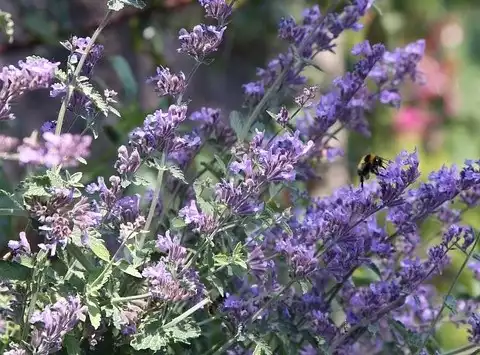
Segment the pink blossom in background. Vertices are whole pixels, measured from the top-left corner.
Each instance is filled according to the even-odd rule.
[[[394,117],[394,121],[393,123],[395,132],[400,133],[423,133],[430,123],[436,120],[436,116],[427,110],[421,108],[413,107],[402,107],[397,113]]]

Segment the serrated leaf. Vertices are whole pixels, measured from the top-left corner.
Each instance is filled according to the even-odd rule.
[[[221,297],[224,297],[225,293],[224,292],[224,288],[219,278],[213,274],[212,274],[208,276],[207,275],[207,280],[217,289]]]
[[[65,183],[61,176],[56,172],[52,170],[47,170],[46,174],[50,180],[50,184],[52,187],[56,187],[61,188],[65,187]]]
[[[223,254],[218,254],[213,256],[213,260],[214,260],[216,266],[220,266],[229,265],[230,263],[230,259],[227,255]]]
[[[235,133],[237,137],[240,137],[243,133],[244,126],[240,113],[237,111],[232,111],[229,116],[229,119],[231,127]]]
[[[167,169],[172,176],[177,179],[181,180],[184,184],[188,184],[186,180],[185,179],[183,171],[177,166],[172,164],[167,165]]]
[[[25,209],[21,202],[16,198],[15,194],[14,194],[2,189],[0,189],[0,195],[4,195],[8,198],[20,209],[26,210]]]
[[[87,304],[90,321],[94,329],[98,329],[100,325],[101,321],[101,311],[98,305],[94,300],[87,298]]]
[[[140,272],[132,265],[130,264],[126,261],[125,260],[121,260],[117,265],[117,267],[125,273],[137,278],[142,278],[142,276]]]
[[[158,351],[164,348],[168,345],[169,341],[168,337],[162,327],[161,321],[154,321],[149,323],[139,332],[135,335],[130,344],[135,350],[144,350],[149,349],[153,351]]]
[[[105,284],[108,280],[112,273],[112,267],[107,265],[106,267],[106,271],[103,270],[105,269],[97,269],[88,275],[87,290],[87,294],[96,294]]]
[[[214,157],[217,163],[221,169],[223,173],[227,173],[227,169],[226,165],[222,159],[216,154],[214,154]]]
[[[34,265],[34,261],[32,257],[28,256],[24,255],[26,256],[20,256],[19,259],[20,259],[19,262],[21,265],[26,267],[30,269],[33,269]]]
[[[109,262],[111,258],[108,250],[104,244],[102,240],[92,237],[90,237],[89,244],[90,244],[90,248],[95,255],[102,260]]]
[[[78,340],[74,336],[70,334],[66,334],[63,341],[63,345],[67,351],[67,355],[80,355],[81,353],[80,344]]]
[[[169,337],[175,343],[180,342],[189,344],[188,340],[190,339],[199,337],[201,334],[201,329],[197,325],[187,321],[188,322],[182,322],[175,325],[165,330],[166,333]]]

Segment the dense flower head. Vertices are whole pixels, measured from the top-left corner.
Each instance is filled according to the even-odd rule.
[[[179,217],[183,218],[186,224],[194,227],[194,231],[199,231],[208,234],[214,231],[217,226],[217,223],[213,217],[214,216],[209,215],[198,210],[197,206],[197,202],[194,200],[190,200],[179,212]]]
[[[210,54],[216,51],[222,42],[223,34],[227,27],[206,26],[208,25],[198,25],[193,28],[192,32],[189,32],[185,29],[180,29],[179,34],[180,48],[178,48],[177,52],[187,54],[198,60],[202,60]]]
[[[35,312],[29,322],[35,324],[35,328],[31,335],[31,346],[35,349],[35,353],[40,354],[46,354],[53,353],[60,350],[65,335],[74,329],[77,323],[85,320],[86,307],[81,304],[81,299],[77,296],[70,296],[66,299],[61,299],[52,305],[47,306],[42,312]]]
[[[173,160],[174,162],[183,167],[194,158],[200,147],[202,143],[201,137],[194,130],[191,134],[187,134],[183,136],[178,136],[173,139],[172,144],[169,155],[169,159]]]
[[[164,96],[169,95],[175,97],[184,93],[186,88],[186,78],[184,73],[180,72],[177,74],[171,73],[169,68],[157,67],[157,74],[146,81],[149,83],[153,83],[155,86],[155,90],[160,96]]]
[[[22,164],[43,165],[47,167],[53,167],[61,164],[64,167],[73,167],[79,165],[79,159],[84,159],[88,157],[90,153],[90,147],[92,140],[91,136],[76,135],[65,133],[58,136],[51,132],[45,132],[43,135],[43,142],[39,142],[34,135],[24,139],[22,144],[16,148],[19,155],[19,160]]]
[[[132,174],[136,172],[139,168],[141,163],[141,159],[137,149],[133,148],[130,154],[126,146],[123,145],[118,148],[118,158],[114,165],[114,167],[120,175],[127,174]]]
[[[102,206],[107,210],[110,210],[116,202],[121,197],[123,190],[120,177],[113,175],[109,179],[111,186],[109,189],[105,183],[105,179],[101,176],[97,178],[97,183],[91,183],[86,186],[85,191],[90,195],[98,193],[100,197]]]
[[[475,313],[471,315],[472,316],[468,319],[468,323],[471,328],[467,330],[470,335],[468,339],[471,342],[476,344],[480,343],[480,317],[478,313]]]
[[[258,192],[252,189],[253,185],[243,182],[236,185],[233,180],[231,181],[222,181],[216,184],[215,189],[216,198],[220,202],[228,206],[234,214],[245,215],[256,213],[264,209],[263,202],[259,202],[257,198],[256,199]]]
[[[49,87],[53,82],[59,62],[54,63],[42,58],[34,56],[30,56],[24,61],[19,61],[18,67],[11,65],[3,67],[0,73],[0,80],[2,83],[2,88],[0,92],[0,120],[5,120],[14,119],[15,115],[11,111],[11,106],[12,102],[21,96],[26,92]]]
[[[422,331],[428,329],[433,319],[437,316],[438,310],[434,302],[436,294],[434,287],[426,285],[421,285],[415,292],[407,296],[404,305],[395,312],[395,319],[401,322],[404,326],[413,331]]]
[[[77,63],[80,59],[81,56],[85,54],[90,43],[91,39],[90,37],[78,37],[74,36],[71,41],[64,44],[67,48],[72,51],[69,62],[73,63]],[[103,54],[104,49],[103,45],[97,44],[93,44],[93,45],[88,52],[84,65],[82,69],[81,74],[88,77],[92,75],[93,68],[101,58]]]
[[[226,0],[199,0],[200,3],[204,8],[206,12],[206,17],[210,17],[216,19],[220,24],[224,24],[229,17],[232,13],[232,4],[227,4]]]
[[[138,150],[141,155],[150,154],[155,151],[161,151],[164,149],[168,149],[175,136],[175,131],[177,128],[186,118],[187,107],[183,105],[179,106],[175,105],[171,105],[166,112],[162,110],[158,110],[146,117],[142,127],[138,127],[131,132],[129,136],[129,143]]]

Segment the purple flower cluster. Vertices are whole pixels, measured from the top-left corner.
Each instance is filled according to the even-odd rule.
[[[20,163],[24,164],[39,165],[43,165],[47,167],[51,167],[61,165],[64,167],[73,167],[78,166],[79,161],[83,161],[90,155],[90,147],[92,140],[91,136],[74,135],[68,133],[62,134],[58,136],[51,132],[46,132],[42,134],[44,142],[40,142],[35,135],[23,139],[23,143],[17,147],[18,157]]]
[[[166,301],[175,302],[189,300],[194,300],[203,295],[204,291],[204,286],[200,281],[198,272],[187,266],[187,250],[179,244],[179,238],[170,236],[170,231],[166,231],[165,236],[159,235],[156,244],[159,251],[168,255],[163,257],[156,263],[145,268],[142,275],[147,279],[150,293],[156,299]]]
[[[25,61],[19,61],[18,67],[11,65],[2,68],[0,75],[0,80],[2,83],[2,88],[0,92],[0,120],[10,120],[16,117],[11,111],[11,104],[26,92],[49,87],[53,82],[59,62],[54,63],[43,58],[31,56],[27,57]]]

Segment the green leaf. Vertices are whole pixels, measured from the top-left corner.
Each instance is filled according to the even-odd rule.
[[[204,214],[212,216],[214,215],[214,208],[210,202],[208,202],[201,197],[197,197],[197,203]]]
[[[21,265],[26,267],[30,269],[32,269],[34,266],[34,261],[32,257],[28,256],[20,256],[19,259],[20,259],[19,262]]]
[[[311,288],[311,284],[305,279],[299,279],[298,282],[302,291],[302,294],[305,294],[309,292]]]
[[[127,102],[134,99],[138,91],[138,87],[137,82],[134,76],[130,65],[126,59],[123,56],[117,55],[109,58],[110,61],[117,75],[122,82]]]
[[[0,189],[0,195],[4,195],[11,200],[14,204],[16,206],[20,209],[25,209],[23,205],[20,200],[16,198],[15,194],[9,192],[2,189]]]
[[[214,261],[216,266],[220,266],[229,265],[231,262],[230,258],[227,255],[223,254],[218,254],[213,256]]]
[[[167,165],[167,169],[174,178],[181,180],[184,184],[188,184],[186,180],[185,179],[183,171],[177,166],[172,164],[168,164],[170,165]]]
[[[92,295],[97,293],[105,284],[108,280],[112,273],[112,267],[108,265],[106,267],[106,271],[103,270],[105,269],[97,269],[93,272],[88,275],[87,290],[87,294],[91,294]]]
[[[229,119],[231,127],[234,131],[235,132],[237,137],[241,136],[243,134],[244,126],[240,113],[237,111],[232,111],[229,116]]]
[[[222,285],[221,281],[218,277],[213,274],[207,276],[207,280],[217,289],[221,297],[224,297],[225,294],[223,285]]]
[[[130,344],[134,350],[144,350],[149,349],[153,351],[158,351],[162,349],[167,347],[169,340],[168,336],[162,328],[162,321],[157,320],[146,324],[144,328],[135,335]]]
[[[60,174],[52,169],[48,170],[47,170],[46,174],[50,180],[50,184],[52,187],[56,187],[61,188],[65,187],[65,183]]]
[[[74,184],[79,183],[81,180],[83,176],[83,173],[81,172],[77,172],[70,176],[69,183]]]
[[[175,343],[179,342],[189,344],[189,339],[196,338],[201,335],[201,329],[197,325],[187,321],[186,322],[182,322],[175,325],[165,330],[171,340]]]
[[[71,334],[66,334],[64,339],[63,341],[63,345],[67,351],[67,355],[80,355],[81,353],[80,344],[77,338]]]
[[[137,278],[142,278],[142,276],[140,272],[132,265],[127,262],[128,261],[122,260],[120,262],[116,264],[118,268],[122,270],[125,273]]]
[[[227,167],[223,160],[216,154],[214,154],[214,157],[217,163],[221,169],[223,173],[227,173]]]
[[[91,323],[95,330],[96,328],[97,330],[100,325],[101,321],[101,311],[97,303],[93,300],[89,298],[87,298],[87,302],[88,312]]]
[[[89,242],[91,250],[96,256],[102,260],[109,262],[111,258],[108,250],[105,246],[102,240],[92,237],[90,237],[90,242]]]
[[[273,354],[272,350],[268,344],[268,343],[263,340],[255,340],[256,345],[254,350],[253,355],[271,355]]]
[[[0,280],[7,280],[11,281],[13,280],[22,281],[26,281],[30,279],[32,274],[32,270],[18,263],[8,261],[0,260]]]
[[[182,219],[178,217],[174,217],[170,222],[170,227],[174,229],[181,229],[185,227],[186,225],[185,221]]]
[[[11,14],[7,12],[3,11],[0,10],[0,30],[6,34],[9,43],[12,43],[14,39],[13,37],[14,33],[14,22],[13,22]]]

